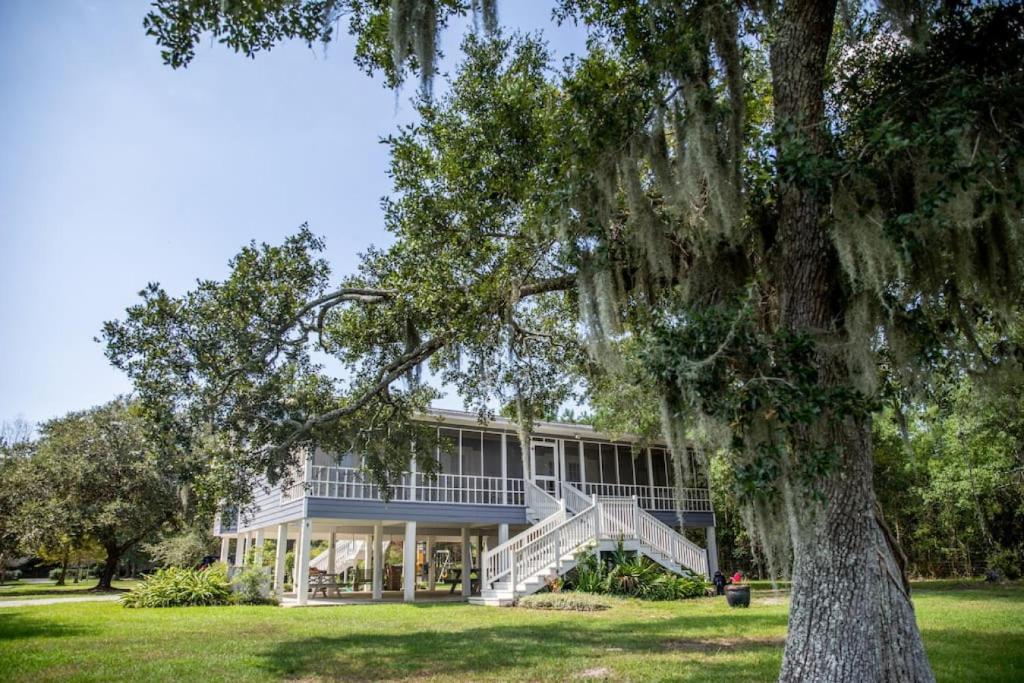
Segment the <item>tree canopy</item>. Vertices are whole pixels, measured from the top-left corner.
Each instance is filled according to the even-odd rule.
[[[1012,331],[1021,316],[1024,107],[1024,13],[1018,3],[642,2],[638,0],[561,0],[554,18],[581,22],[591,35],[586,53],[554,65],[539,37],[500,33],[492,19],[463,40],[461,65],[443,89],[431,90],[437,30],[478,3],[402,0],[262,3],[156,2],[146,24],[172,67],[188,65],[204,32],[249,55],[287,38],[333,42],[336,19],[347,14],[359,65],[397,84],[411,69],[421,77],[417,122],[389,137],[395,191],[385,207],[395,246],[365,254],[359,273],[334,279],[320,255],[325,244],[306,229],[280,246],[250,245],[232,262],[231,276],[176,298],[152,284],[124,319],[105,326],[109,357],[132,377],[148,410],[174,431],[174,446],[203,449],[211,493],[241,500],[258,477],[284,478],[304,447],[368,451],[371,470],[384,481],[406,467],[414,440],[423,469],[430,469],[429,442],[409,419],[435,395],[417,372],[425,363],[483,414],[493,398],[514,404],[521,430],[529,430],[532,416],[578,393],[599,402],[600,386],[634,386],[636,425],[661,428],[677,454],[689,438],[727,455],[747,519],[776,568],[793,565],[794,591],[782,678],[930,680],[913,615],[898,545],[875,502],[872,478],[871,418],[894,394],[917,391],[938,368],[1005,376],[1019,372],[1023,355]],[[314,352],[331,354],[349,369],[338,379],[314,361]],[[820,576],[830,577],[834,595],[821,594]]]
[[[63,565],[76,553],[99,544],[106,556],[98,587],[109,590],[120,559],[138,544],[179,523],[187,510],[187,463],[161,456],[151,447],[139,408],[119,399],[106,405],[54,419],[40,426],[39,439],[32,444],[31,452],[12,467],[11,477],[20,489],[16,506],[11,509],[11,519],[22,549],[30,553],[41,554]]]

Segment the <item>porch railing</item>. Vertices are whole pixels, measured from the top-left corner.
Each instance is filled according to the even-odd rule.
[[[434,502],[448,504],[493,505],[508,505],[521,506],[525,504],[524,479],[473,475],[439,474],[432,478],[422,473],[405,473],[392,484],[390,501],[403,502]],[[359,469],[330,466],[312,466],[308,490],[308,496],[354,500],[384,500],[381,490],[368,474]]]
[[[684,488],[680,490],[670,486],[652,486],[644,485],[583,482],[572,484],[587,495],[597,495],[603,497],[636,497],[640,506],[645,509],[659,511],[676,511],[676,496],[681,493],[682,511],[687,512],[709,512],[713,511],[709,490],[705,488]]]

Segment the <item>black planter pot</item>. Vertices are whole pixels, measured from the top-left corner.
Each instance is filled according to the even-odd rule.
[[[737,586],[735,587],[726,587],[725,592],[729,606],[734,607],[749,607],[750,603],[750,586]]]

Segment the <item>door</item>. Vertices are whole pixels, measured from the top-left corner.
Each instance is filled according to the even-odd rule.
[[[558,494],[558,470],[557,445],[556,440],[536,439],[531,442],[532,468],[535,484],[557,498]]]

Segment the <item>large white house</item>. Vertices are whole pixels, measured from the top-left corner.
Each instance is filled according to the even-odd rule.
[[[323,452],[308,458],[300,481],[289,488],[273,487],[257,492],[253,511],[217,520],[215,532],[222,540],[221,560],[233,562],[240,565],[248,548],[261,547],[266,538],[276,538],[275,587],[283,592],[287,543],[293,541],[296,567],[314,567],[313,571],[296,571],[295,600],[304,605],[322,580],[318,570],[331,577],[345,574],[361,560],[369,575],[369,598],[381,599],[384,587],[384,551],[391,539],[402,540],[404,567],[417,567],[417,558],[428,558],[425,577],[409,570],[401,576],[404,600],[416,600],[418,578],[431,592],[435,587],[435,545],[454,542],[479,573],[482,590],[471,601],[487,604],[507,604],[542,587],[551,576],[567,573],[584,547],[609,548],[621,543],[676,572],[712,573],[716,570],[715,521],[705,474],[697,462],[685,469],[692,480],[676,483],[671,459],[663,445],[640,448],[635,439],[613,439],[584,424],[537,422],[527,448],[530,477],[524,477],[523,448],[513,422],[498,418],[482,426],[475,414],[436,409],[421,418],[438,428],[444,445],[438,447],[438,475],[429,477],[413,468],[396,483],[388,502],[359,466],[357,456],[347,455],[340,460]],[[704,529],[707,551],[680,534],[680,509],[683,527]],[[316,558],[310,556],[314,540],[327,540],[329,549]],[[472,582],[464,581],[460,595],[471,598]]]

